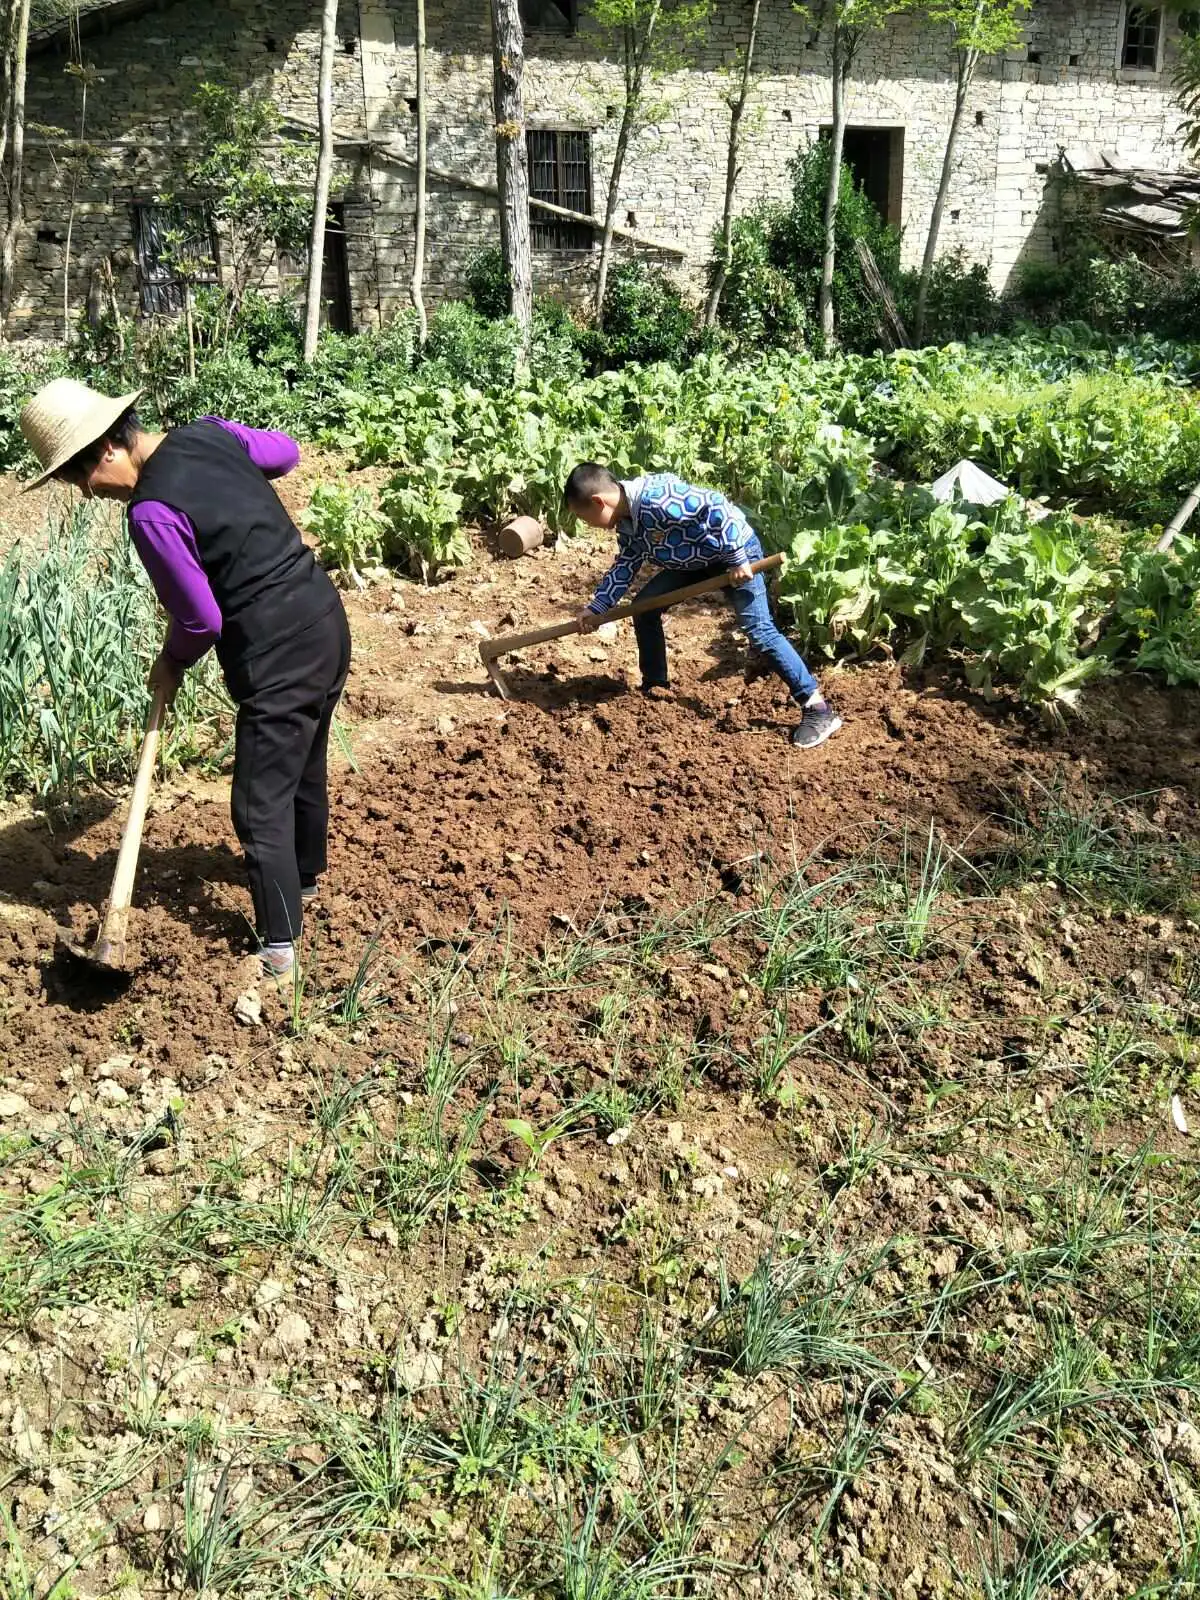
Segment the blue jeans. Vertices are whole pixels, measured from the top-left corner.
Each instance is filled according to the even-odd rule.
[[[798,653],[775,625],[770,612],[766,582],[763,574],[756,574],[750,583],[721,590],[733,607],[740,627],[752,644],[769,659],[775,671],[785,680],[794,698],[802,702],[817,690],[819,685]],[[661,609],[635,616],[633,621],[644,688],[668,685],[666,644]],[[698,569],[665,569],[648,581],[638,593],[638,600],[664,595],[727,570],[719,565]],[[748,547],[748,561],[762,559],[762,548],[756,539]]]

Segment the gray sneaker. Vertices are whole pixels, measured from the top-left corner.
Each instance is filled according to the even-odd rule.
[[[792,742],[795,746],[806,749],[814,748],[822,744],[842,727],[842,720],[830,706],[826,705],[820,708],[806,708],[803,712],[802,721],[792,734]]]

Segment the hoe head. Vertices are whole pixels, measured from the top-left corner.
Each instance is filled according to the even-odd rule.
[[[56,928],[56,949],[71,960],[80,964],[96,975],[106,978],[115,985],[123,985],[132,975],[128,947],[128,912],[107,913],[102,922],[94,942],[89,946],[80,941],[69,929]]]
[[[480,659],[502,699],[506,700],[510,698],[508,687],[497,664],[497,654],[491,641],[484,640],[480,644],[479,649]]]

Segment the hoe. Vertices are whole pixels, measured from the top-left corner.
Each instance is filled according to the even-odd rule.
[[[128,976],[127,949],[127,929],[138,856],[159,739],[159,729],[165,708],[165,692],[159,688],[153,699],[145,731],[128,814],[123,833],[110,893],[94,943],[90,947],[77,943],[69,930],[57,929],[58,948],[97,971],[119,979]]]
[[[507,635],[481,642],[479,646],[480,658],[502,699],[510,699],[509,689],[497,665],[498,657],[581,632],[577,620],[571,620],[523,633]],[[662,596],[624,603],[604,614],[603,620],[607,622],[635,616],[729,587],[730,579],[726,573],[679,589]],[[777,553],[751,564],[751,570],[756,573],[769,571],[779,567],[783,560],[782,554]]]

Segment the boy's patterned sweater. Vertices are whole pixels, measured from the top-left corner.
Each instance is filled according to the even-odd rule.
[[[640,568],[649,561],[662,568],[701,569],[716,565],[732,568],[748,562],[755,535],[743,512],[719,491],[693,486],[668,473],[655,473],[621,483],[632,514],[618,523],[618,556],[597,589],[587,609],[600,615],[620,603]]]

